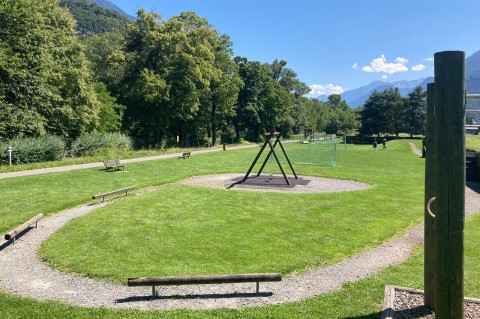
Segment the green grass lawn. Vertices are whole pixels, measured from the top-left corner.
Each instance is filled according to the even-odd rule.
[[[142,196],[132,197],[115,203],[72,222],[55,234],[41,249],[42,259],[60,268],[124,283],[127,277],[159,275],[181,275],[223,273],[278,272],[285,274],[302,271],[307,268],[328,265],[376,245],[404,230],[422,218],[422,177],[422,160],[412,155],[407,145],[396,143],[387,150],[373,152],[370,148],[358,147],[342,153],[343,168],[300,167],[299,171],[308,170],[310,175],[332,175],[339,178],[350,178],[372,184],[371,190],[324,194],[281,194],[209,189],[185,186],[170,186]],[[195,161],[185,160],[161,161],[170,165],[184,166]],[[401,164],[410,166],[399,171],[395,170]],[[383,169],[382,163],[389,163],[391,169]],[[221,156],[214,154],[205,157]]]
[[[466,148],[472,150],[476,150],[474,151],[480,152],[480,136],[478,135],[467,135],[466,138]]]
[[[116,311],[103,308],[99,309],[74,307],[58,302],[41,302],[26,298],[16,297],[0,292],[0,317],[8,319],[30,318],[41,319],[63,318],[88,319],[112,319],[125,318],[148,319],[158,318],[167,319],[178,319],[182,318],[195,319],[205,318],[220,319],[260,318],[293,319],[315,318],[324,319],[380,319],[381,303],[383,299],[383,290],[385,285],[394,285],[422,289],[423,281],[423,252],[420,248],[409,260],[397,266],[392,266],[369,278],[345,285],[341,290],[309,299],[305,301],[272,306],[257,307],[237,309],[221,309],[196,311],[186,310],[164,311],[146,311],[128,310]],[[477,252],[480,239],[480,216],[476,216],[466,221],[465,240],[465,296],[480,298],[480,256]]]
[[[391,141],[386,150],[378,149],[375,153],[370,146],[348,146],[346,151],[337,151],[337,167],[295,166],[299,175],[312,175],[357,180],[372,185],[370,190],[332,194],[279,194],[216,190],[182,186],[170,186],[145,195],[126,198],[72,222],[62,229],[42,247],[42,258],[61,267],[122,283],[127,276],[263,271],[300,272],[310,266],[320,266],[334,262],[399,235],[423,219],[423,160],[412,154],[406,141]],[[99,169],[93,169],[1,180],[2,193],[0,197],[7,209],[0,211],[0,229],[6,230],[38,212],[49,213],[90,201],[92,194],[133,185],[138,188],[169,183],[194,175],[246,171],[258,149],[253,149],[194,155],[188,161],[175,159],[129,164],[126,172],[106,173]],[[342,290],[300,302],[281,305],[230,310],[189,311],[185,310],[154,312],[79,308],[56,302],[41,302],[0,293],[0,318],[358,318],[379,318],[384,283],[421,288],[423,274],[422,255],[420,251],[408,262],[388,269],[371,278],[345,286]],[[466,224],[466,286],[468,295],[480,297],[480,284],[477,278],[480,258],[474,251],[478,241],[480,220],[476,218]],[[135,265],[125,256],[127,252],[136,254]],[[152,262],[151,257],[158,253],[168,257],[166,261],[159,258]],[[253,250],[260,250],[261,254],[253,254]]]

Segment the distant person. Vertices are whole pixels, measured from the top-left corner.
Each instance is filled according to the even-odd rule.
[[[388,141],[384,138],[382,142],[383,146],[383,149],[387,148],[386,147],[386,143]]]
[[[377,146],[377,142],[378,141],[374,140],[373,145],[374,152],[376,150]]]

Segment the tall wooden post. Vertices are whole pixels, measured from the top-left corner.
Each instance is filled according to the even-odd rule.
[[[463,319],[464,279],[463,273],[464,265],[464,226],[465,204],[465,94],[466,90],[465,77],[465,52],[459,51],[438,52],[434,55],[435,75],[435,102],[436,164],[435,170],[436,178],[435,249],[436,253],[435,282],[435,315],[437,319]]]
[[[425,181],[424,228],[424,305],[435,310],[435,219],[427,212],[427,204],[430,199],[436,195],[435,189],[436,185],[435,170],[435,120],[434,97],[434,89],[435,85],[432,82],[427,85],[427,115],[425,141],[426,150],[425,161]],[[431,206],[431,210],[435,213],[435,202]]]

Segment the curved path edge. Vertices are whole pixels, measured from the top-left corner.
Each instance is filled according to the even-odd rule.
[[[292,274],[280,282],[259,284],[261,293],[255,294],[255,284],[235,284],[163,287],[159,289],[159,297],[154,299],[150,297],[151,291],[150,287],[129,287],[96,280],[80,275],[62,272],[51,268],[39,260],[37,254],[38,247],[56,231],[72,219],[82,216],[108,204],[104,203],[85,205],[54,214],[38,222],[38,230],[32,230],[13,245],[0,240],[0,286],[6,291],[13,294],[43,300],[57,300],[84,307],[105,307],[117,309],[168,310],[177,308],[197,309],[249,307],[298,301],[341,289],[344,283],[357,281],[370,276],[389,266],[405,261],[411,254],[413,250],[423,242],[423,224],[417,226],[401,237],[393,239],[375,248],[359,254],[335,265],[308,271],[300,275]],[[466,188],[466,216],[480,212],[479,184],[475,183]]]
[[[40,244],[70,220],[86,214],[107,204],[107,203],[82,206],[54,214],[39,222],[38,229],[32,230],[13,246],[1,241],[0,265],[10,265],[0,267],[0,281],[3,289],[13,294],[44,300],[53,299],[84,307],[132,308],[148,310],[162,310],[182,308],[202,309],[226,307],[231,308],[283,303],[302,300],[340,289],[343,284],[366,278],[389,266],[400,263],[408,258],[415,247],[423,243],[423,225],[419,225],[403,236],[389,241],[377,247],[334,265],[310,271],[300,275],[292,274],[280,282],[260,284],[260,294],[255,294],[255,284],[235,284],[165,287],[159,289],[160,296],[154,300],[150,298],[151,289],[147,287],[130,287],[103,282],[75,274],[65,273],[49,267],[38,259],[37,250]],[[468,216],[480,211],[479,193],[466,187],[466,211]]]

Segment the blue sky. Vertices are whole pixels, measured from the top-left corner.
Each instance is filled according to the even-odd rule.
[[[433,75],[433,56],[436,51],[461,50],[466,52],[467,57],[480,49],[480,1],[476,0],[286,0],[109,0],[128,13],[135,16],[137,9],[141,7],[158,13],[167,19],[184,11],[193,11],[205,18],[221,33],[229,35],[233,43],[234,54],[252,60],[271,63],[275,59],[287,60],[287,66],[296,72],[300,80],[312,87],[312,95],[339,93],[365,85],[377,80],[392,81],[417,79]]]

